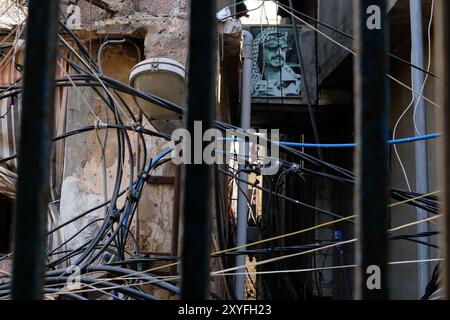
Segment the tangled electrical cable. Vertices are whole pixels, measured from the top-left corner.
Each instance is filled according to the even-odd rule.
[[[44,292],[51,296],[63,296],[67,299],[84,300],[89,298],[88,292],[94,292],[110,295],[115,299],[155,300],[159,299],[144,289],[143,284],[151,284],[174,295],[179,295],[179,277],[170,277],[158,276],[154,271],[178,264],[179,257],[147,258],[135,253],[128,252],[127,244],[132,236],[131,230],[136,211],[146,183],[157,168],[169,162],[172,148],[168,149],[154,158],[150,160],[145,137],[149,136],[159,138],[176,143],[171,136],[147,129],[142,126],[121,94],[140,98],[182,115],[184,111],[181,107],[159,97],[143,92],[109,77],[105,76],[77,35],[61,21],[59,58],[66,63],[70,71],[64,77],[56,78],[56,85],[60,87],[89,87],[114,116],[113,123],[103,123],[97,116],[94,124],[55,136],[54,142],[89,132],[112,129],[116,132],[118,161],[111,197],[102,203],[70,219],[52,227],[48,232],[49,236],[61,231],[66,227],[102,208],[106,209],[103,217],[98,216],[87,223],[68,238],[63,240],[55,246],[49,246],[47,256]],[[350,185],[356,183],[353,172],[296,149],[301,144],[281,143],[280,147],[283,152],[299,159],[298,163],[278,159],[280,166],[280,175],[297,174],[304,178],[319,177],[336,182]],[[236,252],[229,234],[224,234],[225,224],[233,224],[233,218],[228,219],[229,206],[222,204],[223,192],[218,186],[216,200],[217,228],[219,232],[219,252],[211,256],[215,258],[220,258],[225,269],[229,269],[233,256],[241,252]],[[438,211],[438,199],[436,194],[422,195],[407,191],[391,188],[391,197],[408,205],[419,208],[436,215]],[[354,219],[289,197],[278,191],[278,180],[275,187],[270,189],[245,181],[254,188],[299,206],[307,208],[313,212],[327,215],[336,221],[352,223]],[[314,249],[337,245],[339,242],[323,242],[293,246],[275,246],[243,251],[249,254],[269,255],[273,253],[294,252],[307,253]],[[424,234],[389,234],[390,239],[412,241],[429,246],[433,245],[419,239],[431,237],[436,234],[431,232]],[[178,262],[142,271],[133,270],[135,263],[154,261],[160,262],[174,260]],[[21,83],[16,83],[6,87],[0,87],[0,100],[21,94]],[[95,227],[95,233],[83,243],[71,250],[68,245],[87,229]],[[139,164],[135,160],[133,147],[129,133],[137,133],[142,147]],[[0,278],[0,299],[6,299],[10,296],[11,278]],[[216,168],[216,176],[226,177],[234,181],[240,181],[238,173],[228,169]],[[81,288],[71,289],[66,286],[72,279],[73,270],[71,266],[79,268]],[[216,120],[216,128],[223,132],[240,129],[235,126]],[[124,171],[124,163],[127,156],[129,160],[130,173],[127,187],[123,189]],[[15,154],[0,160],[0,164],[10,161],[17,156]],[[227,295],[232,298],[231,283],[227,280]],[[246,170],[260,175],[258,168],[249,166]],[[237,154],[226,152],[224,156],[228,159],[234,159]],[[211,291],[211,297],[218,299],[223,298]],[[127,125],[123,118],[131,119],[133,125]],[[13,254],[8,254],[0,259],[9,259]],[[75,49],[63,35],[75,44]],[[136,239],[131,239],[136,247]],[[246,196],[250,206],[251,199]],[[125,199],[121,205],[119,199]]]
[[[59,231],[83,217],[104,207],[106,212],[104,217],[91,220],[70,237],[53,248],[49,246],[44,292],[54,295],[61,294],[74,299],[83,299],[83,297],[72,292],[63,292],[71,275],[69,266],[76,265],[82,274],[81,282],[99,290],[114,283],[107,283],[97,286],[92,284],[99,280],[91,275],[95,273],[124,275],[134,271],[114,266],[100,265],[93,267],[99,263],[109,262],[113,259],[125,261],[130,257],[139,258],[127,252],[127,241],[130,237],[132,222],[145,184],[156,168],[167,163],[166,157],[172,150],[167,150],[152,160],[148,158],[145,135],[162,138],[170,141],[170,137],[144,128],[139,123],[130,108],[119,93],[130,95],[147,100],[178,113],[184,112],[181,108],[158,97],[147,94],[101,74],[99,69],[77,35],[62,22],[61,29],[76,45],[77,51],[60,35],[61,48],[57,56],[68,64],[74,75],[56,79],[57,86],[67,87],[73,85],[90,87],[98,96],[114,116],[113,123],[104,123],[97,117],[96,124],[59,135],[53,139],[57,141],[88,132],[101,130],[116,129],[117,139],[117,153],[119,158],[111,197],[105,202],[71,219],[51,228],[49,235]],[[114,292],[125,299],[157,299],[141,288],[137,289],[119,286]],[[95,234],[84,243],[73,249],[66,250],[69,243],[91,226],[97,227]],[[142,148],[141,164],[138,168],[134,160],[134,154],[129,132],[138,133]],[[21,93],[21,84],[17,83],[1,91],[0,99],[16,96]],[[130,166],[130,179],[125,190],[120,190],[124,176],[124,161],[127,154]],[[0,298],[9,297],[11,279],[7,278],[0,281]],[[179,294],[179,289],[174,285],[162,280],[154,284],[173,294]],[[140,277],[145,281],[157,279],[152,274],[145,274]],[[11,156],[0,160],[1,164],[12,160],[16,156]],[[133,125],[125,125],[124,116],[132,120]],[[119,207],[119,198],[126,196],[124,204]],[[69,53],[64,55],[62,49]]]

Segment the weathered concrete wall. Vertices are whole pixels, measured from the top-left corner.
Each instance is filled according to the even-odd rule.
[[[11,1],[7,0],[0,0],[0,30],[10,30],[14,26],[21,23],[26,17],[24,11],[15,3]]]
[[[102,150],[99,140],[104,143],[106,130],[99,130],[98,135],[95,131],[70,137],[66,141],[64,173],[61,201],[61,221],[66,221],[104,202],[104,194]],[[109,119],[113,119],[114,115],[109,110],[105,112],[106,107],[103,102],[90,88],[69,89],[67,120],[67,132],[94,124],[97,115],[104,123]],[[133,52],[134,48],[128,45],[110,46],[105,50],[103,67],[106,74],[124,82],[127,81],[129,71],[137,62],[137,54]],[[118,164],[116,131],[109,129],[105,148],[105,156],[107,172],[107,199],[111,197],[116,174],[116,168]],[[69,237],[93,220],[103,216],[104,209],[99,209],[65,228],[67,238]],[[87,238],[94,233],[97,224],[86,229],[84,233],[69,243],[69,247],[73,249],[85,242]],[[124,175],[121,190],[125,189],[129,183],[130,176],[129,171],[129,156],[127,155],[124,165]],[[129,96],[122,96],[129,105],[135,105]],[[136,134],[130,134],[131,140]],[[91,111],[95,112],[96,117]]]
[[[318,20],[326,23],[341,31],[351,34],[353,33],[353,20],[352,11],[353,0],[320,0],[318,4]],[[319,72],[318,79],[320,83],[326,79],[330,74],[344,59],[349,53],[328,39],[321,35],[318,35],[317,39]],[[352,40],[344,36],[330,30],[322,26],[317,26],[320,31],[348,48],[353,49]]]
[[[161,57],[172,58],[183,64],[186,63],[188,21],[186,11],[186,4],[184,0],[162,1],[117,1],[107,1],[116,13],[110,14],[83,1],[80,2],[81,14],[81,27],[76,29],[91,50],[93,57],[97,57],[98,43],[97,39],[102,40],[105,34],[115,37],[130,36],[144,40],[145,58]],[[102,169],[102,153],[96,133],[92,132],[82,135],[78,135],[68,139],[66,147],[64,179],[61,203],[61,214],[63,222],[103,202],[105,198]],[[146,185],[138,210],[140,225],[140,250],[146,252],[170,252],[172,225],[173,186],[150,186]],[[90,89],[70,89],[67,122],[67,131],[94,124],[96,118],[91,112],[85,101],[89,103],[98,117],[106,123],[105,106],[98,96]],[[128,76],[132,67],[139,62],[136,49],[128,44],[106,46],[103,55],[103,67],[105,74],[124,83],[128,83]],[[107,199],[111,197],[118,161],[116,132],[109,129],[105,152],[106,158],[108,194]],[[66,237],[70,236],[94,219],[104,216],[104,208],[87,216],[66,228]],[[147,138],[148,157],[154,157],[167,148],[166,143],[160,140]],[[89,228],[79,237],[70,244],[70,248],[74,248],[83,243],[94,233],[97,223]],[[124,163],[124,176],[122,184],[122,190],[126,188],[129,182],[129,158]],[[172,165],[168,164],[154,174],[174,176],[175,171]],[[130,96],[123,96],[125,100],[137,117],[138,110]],[[136,150],[136,141],[135,134],[130,134],[134,149]],[[113,120],[113,114],[108,110],[108,118]],[[98,133],[103,142],[104,131]],[[127,124],[132,121],[123,116]]]
[[[353,0],[320,0],[318,3],[318,20],[336,28],[341,31],[351,35],[353,34]],[[318,77],[320,83],[325,80],[350,53],[322,35],[318,35],[318,60],[320,71]],[[318,30],[332,39],[350,49],[353,50],[353,40],[345,36],[319,25]],[[391,10],[396,4],[398,0],[389,0],[388,5],[388,10]]]
[[[138,208],[140,230],[140,251],[146,253],[171,253],[172,237],[172,227],[174,196],[174,185],[147,185],[144,188]],[[149,156],[153,157],[168,149],[169,145],[166,141],[159,139],[148,139],[147,143],[147,147],[149,151]],[[156,176],[175,177],[176,173],[176,168],[172,163],[168,163],[156,169],[152,174]]]
[[[96,58],[99,43],[107,34],[109,39],[128,37],[140,39],[143,44],[144,59],[159,57],[171,58],[186,66],[188,42],[188,22],[186,0],[151,1],[106,1],[119,12],[110,15],[103,10],[88,6],[81,0],[80,5],[82,12],[82,25],[76,31],[92,51],[92,55]],[[104,201],[101,151],[95,132],[75,136],[67,140],[65,174],[61,204],[61,215],[65,221]],[[146,184],[137,211],[140,250],[142,254],[161,253],[170,254],[172,245],[174,190],[174,185],[152,185]],[[101,120],[105,119],[104,106],[90,89],[75,90],[71,88],[68,116],[68,131],[94,123],[95,119],[81,97],[85,97]],[[128,43],[121,45],[109,45],[104,49],[103,68],[106,75],[124,82],[128,82],[129,71],[138,62],[135,48]],[[117,163],[117,142],[114,131],[110,129],[106,151],[108,199],[111,195]],[[169,148],[167,142],[160,139],[146,138],[148,157],[154,157]],[[103,216],[104,208],[85,217],[65,230],[68,238],[88,222]],[[168,163],[153,172],[154,176],[175,176],[176,167],[172,164]],[[85,231],[70,247],[74,248],[84,242],[96,231],[94,226]],[[122,189],[126,188],[129,181],[129,163],[126,159]],[[212,288],[221,295],[221,278],[214,278]],[[139,111],[130,97],[124,97],[131,106],[136,116]],[[218,252],[217,239],[213,237],[212,249]],[[136,150],[135,134],[130,134],[133,146]],[[131,253],[135,248],[131,241],[127,246]],[[222,267],[215,262],[212,267],[216,270]],[[214,202],[210,214],[215,217]],[[144,118],[143,126],[151,127]],[[178,243],[183,238],[181,229]],[[108,111],[110,120],[114,116]],[[213,231],[216,222],[213,220]],[[182,248],[179,244],[179,255]],[[102,131],[100,135],[103,140]]]
[[[109,12],[94,6],[90,5],[89,1],[80,1],[79,6],[81,10],[81,30],[90,31],[95,31],[98,33],[108,32],[113,34],[117,32],[126,33],[130,34],[143,27],[154,24],[160,18],[183,19],[187,19],[187,15],[188,9],[186,0],[171,0],[163,1],[141,0],[137,1],[133,0],[112,0],[107,2],[110,4],[110,7],[113,12]]]
[[[159,22],[146,27],[145,48],[145,54],[146,58],[164,57],[176,60],[186,66],[187,52],[188,30],[188,23],[186,19],[173,18],[162,18]]]

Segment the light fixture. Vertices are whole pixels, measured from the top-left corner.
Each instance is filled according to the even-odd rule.
[[[130,74],[129,79],[130,85],[139,90],[153,95],[183,107],[185,106],[185,78],[186,74],[184,66],[174,60],[166,58],[153,58],[142,61],[132,68]],[[175,112],[137,97],[136,102],[143,112],[146,117],[156,129],[162,132],[169,133],[181,125],[181,115]]]

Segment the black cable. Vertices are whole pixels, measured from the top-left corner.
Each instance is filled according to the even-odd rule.
[[[242,15],[259,9],[263,6],[265,1],[269,1],[267,0],[260,0],[263,2],[258,7],[251,9],[249,9],[232,14],[221,19],[218,21],[223,21],[225,20],[233,17]]]
[[[73,235],[68,239],[66,240],[57,247],[55,248],[50,252],[46,255],[52,255],[56,251],[67,244],[68,243],[90,226],[100,221],[104,220],[104,218],[101,218],[90,221],[87,225],[86,225],[79,230]]]
[[[154,296],[135,289],[130,288],[125,286],[121,287],[116,283],[106,281],[102,281],[98,285],[99,279],[93,279],[82,276],[79,279],[81,284],[94,284],[99,287],[100,290],[114,290],[130,296],[136,299],[141,300],[161,300]],[[60,284],[63,286],[69,281],[71,280],[70,277],[61,277],[53,278],[45,277],[45,284],[48,285]],[[93,290],[89,287],[84,290]],[[108,289],[113,288],[115,289]]]
[[[298,200],[285,196],[281,194],[277,194],[272,192],[272,194],[273,194],[283,199],[304,207],[310,209],[315,212],[319,212],[330,216],[339,219],[343,219],[344,217],[324,209],[319,208],[311,205],[309,205]],[[249,182],[239,178],[239,177],[219,168],[219,172],[234,178],[236,180],[250,184]],[[271,192],[269,190],[263,187],[257,186],[253,186],[256,188],[262,191],[267,192]],[[349,222],[354,223],[354,221],[350,219],[345,221]]]
[[[289,7],[276,0],[271,0],[274,2],[285,9],[289,11],[293,12],[314,22],[328,29],[346,37],[352,40],[354,40],[354,36],[353,36],[334,27],[315,18],[297,10],[291,7]],[[438,78],[437,75],[420,67],[415,65],[408,61],[389,52],[386,52],[387,55],[401,62],[406,64],[411,67],[416,69],[435,78]]]

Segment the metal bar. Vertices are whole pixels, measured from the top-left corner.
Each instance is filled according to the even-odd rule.
[[[387,299],[389,295],[388,282],[387,256],[388,252],[387,247],[388,161],[388,136],[389,128],[388,121],[390,98],[388,80],[385,75],[388,71],[388,59],[385,54],[388,48],[388,17],[386,11],[386,0],[354,0],[354,27],[356,38],[357,57],[355,59],[355,128],[358,147],[355,155],[356,175],[355,206],[357,214],[356,235],[359,240],[356,255],[356,261],[359,266],[356,278],[356,295],[358,299],[369,300]]]
[[[410,0],[410,17],[412,50],[412,64],[423,69],[424,65],[424,52],[423,37],[422,14],[422,0]],[[416,179],[416,192],[420,194],[426,194],[429,192],[428,187],[428,177],[427,144],[426,140],[415,143]],[[414,93],[415,123],[420,134],[416,133],[416,136],[427,133],[425,101],[419,94]],[[426,290],[429,281],[431,277],[429,261],[418,265],[418,298],[422,297]],[[424,84],[424,73],[417,69],[411,67],[412,83],[413,89],[417,92],[422,92]],[[426,260],[430,258],[430,251],[428,246],[424,245],[418,245],[418,260]],[[419,233],[427,233],[429,230],[429,223],[419,224],[416,231]],[[419,208],[417,211],[417,217],[418,221],[428,217],[429,216],[425,210]]]
[[[438,103],[443,106],[442,116],[438,117],[440,120],[440,125],[443,131],[444,135],[442,148],[437,148],[440,150],[439,163],[441,182],[443,189],[443,205],[441,209],[443,217],[440,226],[441,231],[440,243],[444,260],[441,270],[441,278],[440,285],[444,292],[445,299],[450,299],[450,265],[449,261],[450,257],[450,207],[449,203],[450,195],[450,147],[449,143],[450,131],[450,110],[448,107],[450,104],[450,93],[448,89],[450,85],[450,23],[450,2],[447,0],[438,0],[436,3],[435,37],[436,65],[439,66],[438,71],[438,76],[440,80],[437,83],[437,95]]]
[[[45,1],[29,1],[26,47],[25,69],[21,126],[21,138],[18,167],[18,188],[16,205],[12,295],[13,299],[26,300],[41,299],[43,290],[43,278],[46,254],[47,215],[49,194],[49,180],[51,144],[50,130],[51,126],[51,111],[53,110],[56,61],[57,17],[59,0],[47,0]]]
[[[194,158],[193,164],[185,165],[184,182],[183,212],[184,216],[182,267],[182,299],[195,300],[207,299],[209,295],[209,267],[210,245],[211,238],[210,229],[211,194],[213,190],[211,166],[206,164],[203,160],[203,151],[206,146],[205,142],[194,141],[191,154]],[[215,92],[216,54],[216,1],[204,0],[192,0],[190,4],[190,35],[187,128],[194,140],[198,140],[205,130],[213,127],[213,118],[215,114],[215,104],[214,100]]]
[[[243,31],[243,50],[242,54],[243,58],[241,110],[241,128],[245,131],[251,128],[251,94],[253,58],[253,37],[251,33],[247,31]],[[239,178],[242,179],[238,182],[237,213],[237,230],[236,245],[239,247],[247,243],[248,210],[247,195],[242,193],[248,191],[248,175],[241,170],[239,173]],[[245,275],[235,275],[235,295],[238,300],[244,300],[245,288]],[[246,157],[248,154],[248,144],[244,141],[239,144],[239,153]],[[246,255],[238,255],[236,258],[236,266],[240,266],[245,265],[246,259]],[[245,267],[236,272],[245,272]],[[240,165],[240,169],[244,169],[246,165]]]

